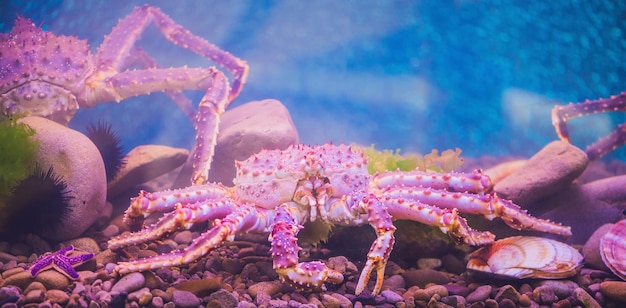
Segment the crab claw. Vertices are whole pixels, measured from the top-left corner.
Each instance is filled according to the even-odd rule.
[[[308,289],[325,290],[324,282],[327,282],[335,284],[339,284],[343,282],[343,276],[340,272],[330,269],[323,263],[319,261],[315,261],[311,262],[302,262],[293,267],[276,269],[277,272],[281,281],[290,285],[296,288],[302,289],[304,288]]]
[[[372,292],[372,295],[376,295],[381,292],[384,276],[385,268],[395,240],[393,235],[395,228],[394,229],[380,233],[376,241],[372,245],[368,254],[368,259],[361,273],[359,280],[355,289],[355,294],[358,295],[362,293],[366,286],[372,272],[375,268],[377,274],[375,287]]]

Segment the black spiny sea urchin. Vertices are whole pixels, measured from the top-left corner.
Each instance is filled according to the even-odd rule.
[[[4,232],[23,234],[24,233],[34,233],[39,234],[50,231],[63,219],[67,217],[71,210],[71,205],[69,201],[74,197],[69,190],[65,181],[62,177],[55,174],[51,166],[46,172],[37,164],[32,174],[19,182],[13,188],[12,193],[8,201],[10,207],[7,211],[8,219]]]
[[[125,164],[125,160],[120,143],[121,143],[120,139],[114,131],[112,131],[111,125],[103,122],[99,121],[97,125],[92,124],[87,127],[87,136],[97,147],[103,159],[107,178],[107,182],[110,182],[117,174]]]

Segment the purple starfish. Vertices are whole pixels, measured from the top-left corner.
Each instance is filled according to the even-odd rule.
[[[94,253],[88,253],[75,256],[67,256],[74,250],[74,246],[71,245],[61,249],[56,252],[51,253],[47,253],[38,257],[31,265],[29,269],[33,278],[41,271],[53,268],[72,279],[78,279],[79,275],[74,268],[74,266],[82,264],[93,257]]]

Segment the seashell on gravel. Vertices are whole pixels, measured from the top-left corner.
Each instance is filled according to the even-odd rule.
[[[607,234],[602,237],[600,241],[600,254],[605,265],[617,276],[623,280],[626,280],[626,219],[617,223],[609,230]]]
[[[558,279],[573,276],[582,266],[583,257],[577,250],[566,244],[554,240],[538,237],[520,236],[502,239],[481,248],[470,254],[467,268],[471,270],[520,279],[531,278]]]

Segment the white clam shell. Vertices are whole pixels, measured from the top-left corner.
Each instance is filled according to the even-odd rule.
[[[621,220],[612,227],[607,234],[602,237],[600,241],[600,254],[604,263],[605,263],[614,274],[623,280],[626,280],[626,220]]]
[[[520,279],[529,278],[558,279],[573,276],[582,267],[583,256],[574,248],[564,243],[546,238],[526,236],[516,236],[500,240],[479,249],[469,255],[467,269]]]

